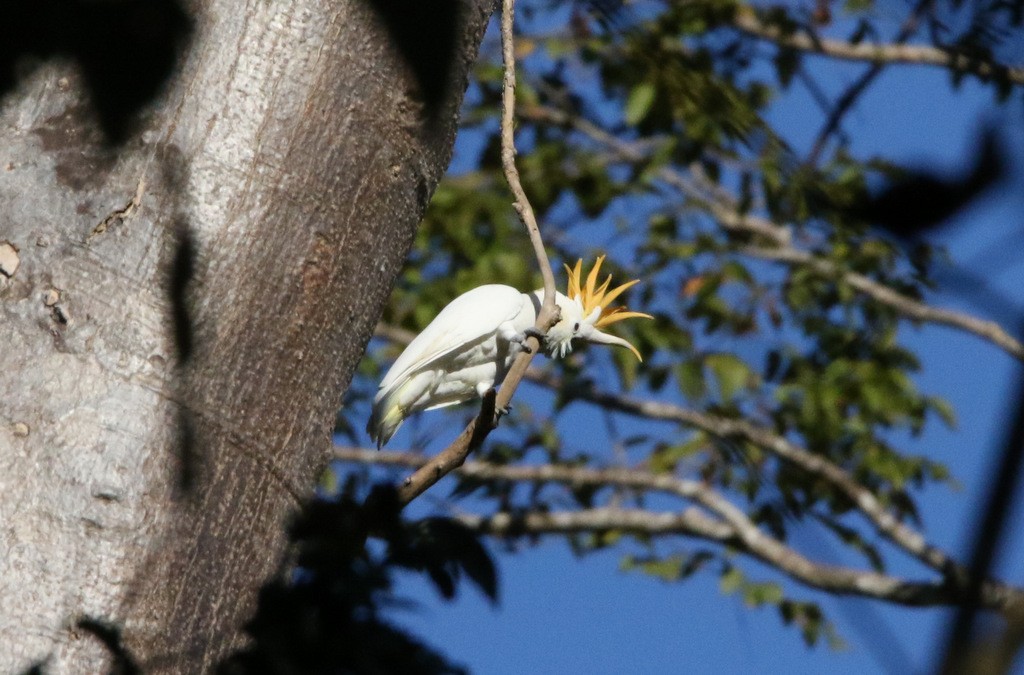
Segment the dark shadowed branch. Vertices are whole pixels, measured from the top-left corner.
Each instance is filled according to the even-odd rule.
[[[1015,409],[1007,427],[1006,438],[998,461],[995,465],[983,507],[972,530],[970,570],[968,593],[969,602],[961,607],[951,625],[940,671],[947,675],[968,671],[977,672],[981,664],[975,659],[988,657],[1001,658],[1009,665],[1013,656],[1024,642],[1023,610],[1018,609],[1008,617],[1009,624],[999,644],[987,654],[982,648],[975,657],[971,655],[971,640],[977,607],[984,607],[983,593],[978,580],[988,575],[993,566],[1005,533],[1008,515],[1013,512],[1024,455],[1024,379],[1018,374],[1015,396]]]

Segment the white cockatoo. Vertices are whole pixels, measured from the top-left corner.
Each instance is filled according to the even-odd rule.
[[[488,284],[472,289],[451,301],[406,348],[394,363],[380,383],[367,429],[379,448],[393,436],[406,417],[416,412],[449,406],[483,396],[490,388],[500,384],[528,335],[536,335],[534,325],[543,300],[543,289],[524,294],[509,285]],[[582,259],[571,269],[565,266],[569,276],[568,295],[556,292],[556,302],[560,310],[560,319],[548,332],[544,344],[552,357],[561,357],[572,350],[573,339],[627,347],[642,361],[639,351],[628,341],[603,332],[598,329],[631,317],[652,318],[649,314],[629,311],[624,307],[609,308],[610,303],[639,280],[634,280],[609,290],[611,275],[598,288],[597,281],[603,256],[598,258],[585,283],[581,285]]]

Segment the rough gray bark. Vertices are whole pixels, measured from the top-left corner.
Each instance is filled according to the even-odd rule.
[[[299,497],[309,495],[329,456],[333,416],[372,330],[427,201],[449,161],[458,108],[491,5],[477,0],[434,3],[454,31],[451,71],[442,79],[423,64],[425,40],[409,49],[400,2],[298,0],[286,3],[197,0],[190,7],[195,30],[180,69],[148,112],[140,132],[116,149],[104,149],[78,74],[66,60],[45,62],[0,101],[0,672],[12,672],[47,658],[48,672],[101,672],[108,654],[96,639],[73,626],[84,615],[124,627],[125,646],[150,670],[202,673],[242,640],[238,630],[253,608],[257,588],[279,563],[285,518]],[[194,246],[194,276],[174,306],[169,295],[186,239]],[[193,346],[189,359],[177,359],[183,317]]]

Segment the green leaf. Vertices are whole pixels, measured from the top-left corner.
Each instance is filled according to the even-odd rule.
[[[671,445],[659,448],[651,454],[648,462],[653,473],[666,473],[674,470],[678,462],[682,459],[692,455],[708,446],[708,440],[704,433],[699,432],[684,443]]]
[[[319,489],[326,494],[332,495],[337,493],[339,489],[339,479],[337,471],[334,467],[329,467],[321,473],[318,483]]]
[[[626,555],[621,559],[619,567],[621,571],[639,571],[650,576],[669,582],[674,582],[690,576],[705,566],[709,561],[714,559],[715,555],[709,551],[702,550],[691,553],[676,554],[662,558],[654,556],[638,558],[632,555]]]
[[[656,97],[657,92],[653,83],[649,82],[642,82],[634,87],[631,91],[627,99],[625,106],[624,117],[626,124],[633,126],[639,123],[646,117],[650,110]]]
[[[765,582],[767,583],[751,583],[745,584],[743,589],[744,601],[749,607],[759,607],[765,604],[779,604],[783,599],[783,592],[781,586],[775,583]]]
[[[726,402],[730,401],[735,397],[736,393],[750,384],[754,375],[748,365],[741,359],[734,355],[725,353],[709,354],[705,359],[705,362],[715,376],[722,401]]]
[[[927,403],[940,417],[949,428],[955,429],[957,425],[957,419],[955,411],[952,405],[945,399],[935,396],[927,397]]]
[[[698,362],[694,360],[687,360],[677,366],[675,370],[675,375],[681,391],[688,399],[700,399],[705,395],[706,389],[702,365]]]
[[[622,538],[623,534],[622,530],[604,530],[593,534],[590,544],[593,548],[604,548],[614,546]]]
[[[641,568],[645,574],[667,581],[677,581],[682,575],[682,569],[683,561],[681,557],[677,556],[673,556],[660,560],[653,560],[642,564]]]
[[[620,378],[621,387],[628,391],[634,387],[639,369],[639,364],[633,354],[626,350],[622,349],[616,349],[611,354]]]
[[[720,589],[723,594],[731,594],[737,591],[743,583],[744,579],[742,571],[736,567],[730,567],[727,571],[722,574],[720,580]]]

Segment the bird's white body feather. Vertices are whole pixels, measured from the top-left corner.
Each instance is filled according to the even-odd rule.
[[[524,293],[510,286],[490,284],[470,290],[449,303],[407,347],[386,374],[377,392],[367,430],[380,447],[392,437],[406,417],[416,412],[449,406],[476,398],[503,381],[529,330],[533,329],[542,303],[543,290]],[[551,356],[566,356],[576,340],[627,347],[640,359],[640,353],[629,342],[598,330],[603,325],[633,317],[651,317],[645,314],[625,311],[624,307],[609,309],[608,304],[636,281],[608,290],[611,277],[597,287],[597,273],[604,258],[600,256],[584,285],[580,261],[570,273],[569,296],[556,291],[555,300],[561,317],[546,333],[544,343]]]
[[[449,406],[480,396],[488,389],[501,383],[519,349],[515,340],[520,340],[526,330],[534,326],[540,302],[536,294],[524,294],[510,286],[491,284],[473,289],[456,298],[409,344],[384,377],[377,392],[368,430],[380,446],[392,436],[406,416],[416,412]]]

